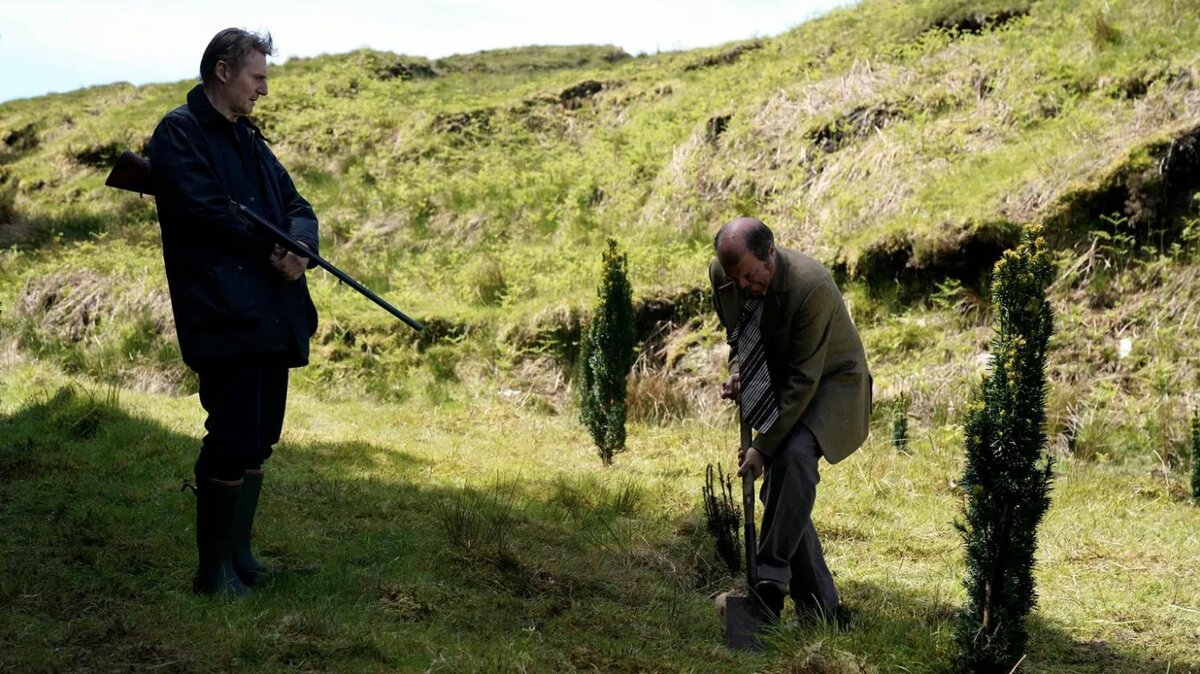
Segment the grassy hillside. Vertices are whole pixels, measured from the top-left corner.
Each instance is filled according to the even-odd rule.
[[[1200,176],[1200,32],[1195,1],[866,1],[772,37],[687,52],[632,56],[610,47],[528,47],[432,60],[367,50],[276,65],[256,118],[320,216],[325,255],[429,326],[418,336],[322,273],[309,274],[321,322],[310,367],[294,372],[294,405],[273,477],[278,487],[260,533],[269,557],[291,572],[265,595],[233,608],[186,598],[190,498],[175,494],[200,435],[194,380],[178,361],[152,202],[101,185],[120,150],[142,148],[161,115],[182,102],[191,82],[136,87],[119,84],[0,104],[0,525],[4,529],[0,665],[22,669],[231,668],[510,670],[947,671],[962,569],[956,533],[961,413],[985,363],[990,328],[989,269],[1023,224],[1042,223],[1057,253],[1047,430],[1060,468],[1039,560],[1040,599],[1028,672],[1197,672],[1197,511],[1187,500],[1187,425],[1200,383]],[[723,340],[706,301],[704,269],[716,225],[744,213],[762,216],[785,244],[811,252],[836,272],[867,347],[878,402],[871,444],[851,461],[825,471],[816,519],[848,599],[864,618],[848,635],[786,626],[766,657],[726,654],[708,599],[731,581],[716,569],[697,519],[703,466],[732,452],[731,411],[714,396],[724,363]],[[602,244],[612,235],[628,249],[640,325],[629,450],[603,471],[578,422],[570,385],[580,330],[594,297]],[[887,447],[887,421],[900,394],[911,399],[913,448],[901,455]]]
[[[1177,2],[871,2],[833,13],[780,36],[698,51],[633,57],[609,47],[525,48],[431,60],[367,51],[292,61],[277,68],[258,120],[322,218],[327,256],[432,327],[418,342],[383,314],[318,274],[314,289],[323,318],[315,364],[304,376],[327,393],[397,401],[456,381],[516,377],[503,387],[540,390],[570,373],[579,327],[590,305],[602,241],[615,234],[629,250],[644,337],[655,336],[640,367],[649,375],[676,364],[696,380],[712,375],[713,325],[692,320],[705,314],[702,271],[715,225],[739,213],[761,214],[785,242],[813,253],[864,293],[863,318],[891,317],[940,299],[986,312],[986,278],[992,262],[1024,223],[1044,223],[1070,274],[1057,290],[1081,324],[1112,326],[1083,343],[1064,330],[1064,343],[1096,363],[1095,340],[1147,342],[1147,327],[1124,321],[1123,293],[1103,286],[1160,258],[1150,276],[1167,276],[1197,238],[1199,93],[1194,85],[1200,36]],[[115,85],[0,105],[0,245],[0,306],[25,349],[90,375],[147,390],[189,390],[188,374],[178,366],[160,264],[153,201],[102,187],[103,175],[120,149],[142,147],[162,113],[179,104],[191,83],[139,87]],[[1172,376],[1149,387],[1163,395],[1195,388],[1195,367],[1149,352],[1115,391],[1086,376],[1072,383],[1053,431],[1066,433],[1074,417],[1104,416],[1116,428],[1137,422],[1115,392],[1140,392],[1166,368]],[[704,409],[694,392],[665,408]],[[1179,354],[1190,354],[1191,332],[1179,329]],[[892,374],[885,359],[876,366],[889,393]],[[1179,453],[1182,436],[1171,431],[1169,453]],[[1187,404],[1167,404],[1176,423]],[[985,345],[978,339],[963,357],[972,359]],[[1079,292],[1103,296],[1079,304]]]
[[[411,285],[401,266],[449,265],[450,272],[409,293],[451,295],[470,305],[457,289],[470,284],[460,259],[490,253],[502,263],[509,305],[558,295],[559,287],[586,289],[570,251],[591,251],[600,236],[618,232],[641,250],[643,277],[667,285],[691,281],[688,252],[701,248],[713,223],[740,212],[760,212],[792,241],[855,270],[868,261],[893,272],[905,267],[950,269],[1011,240],[1013,225],[1055,217],[1066,235],[1085,233],[1116,201],[1091,205],[1087,198],[1123,183],[1117,175],[1166,156],[1162,144],[1188,136],[1196,127],[1194,76],[1197,26],[1178,19],[1178,2],[940,2],[871,2],[801,26],[785,36],[707,50],[628,59],[613,50],[556,50],[540,61],[520,51],[475,57],[495,67],[473,67],[465,56],[433,63],[372,51],[294,61],[278,69],[258,119],[325,218],[327,239],[366,252],[382,244],[396,257],[364,268],[398,285]],[[14,207],[18,216],[71,236],[98,229],[119,231],[151,222],[149,209],[100,188],[101,171],[117,149],[142,146],[162,112],[179,103],[189,83],[140,87],[116,85],[0,106],[10,177],[21,181]],[[459,246],[432,246],[450,236]]]

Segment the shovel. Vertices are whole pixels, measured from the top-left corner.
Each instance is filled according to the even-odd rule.
[[[759,604],[753,596],[757,582],[756,535],[754,512],[755,493],[754,484],[755,478],[752,471],[747,471],[742,477],[742,487],[746,568],[748,596],[731,595],[726,596],[725,615],[725,633],[727,646],[732,649],[761,651],[762,646],[757,637],[764,623]],[[740,417],[741,448],[750,447],[751,431],[749,424]]]

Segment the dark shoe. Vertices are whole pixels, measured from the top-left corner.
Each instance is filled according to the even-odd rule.
[[[263,481],[263,472],[246,472],[243,479],[243,484],[237,503],[237,507],[233,530],[233,555],[232,560],[234,569],[243,584],[251,588],[261,586],[268,578],[270,572],[253,555],[250,548],[250,538]]]
[[[205,595],[227,595],[233,597],[243,597],[251,594],[252,590],[242,583],[235,571],[232,562],[233,541],[232,532],[241,485],[216,483],[211,480],[202,480],[195,489],[196,501],[196,538],[199,561],[199,566],[193,580],[193,593]]]
[[[756,584],[753,594],[757,605],[764,618],[769,622],[777,622],[782,613],[786,590],[780,585],[772,581],[761,581]]]

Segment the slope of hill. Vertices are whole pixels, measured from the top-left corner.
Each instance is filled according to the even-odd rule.
[[[183,578],[121,580],[187,559],[186,505],[163,500],[195,443],[194,383],[179,363],[161,266],[153,201],[101,187],[118,152],[143,147],[159,117],[182,100],[191,83],[105,86],[0,105],[0,462],[3,529],[34,537],[45,521],[64,524],[62,536],[35,550],[6,542],[0,598],[19,609],[0,622],[12,663],[55,668],[101,643],[98,669],[191,662],[194,669],[310,667],[332,669],[345,657],[364,667],[699,670],[946,671],[951,609],[961,598],[954,532],[960,416],[987,355],[990,265],[1026,223],[1043,224],[1057,253],[1056,331],[1050,356],[1049,430],[1061,470],[1038,579],[1045,585],[1030,672],[1194,671],[1195,511],[1187,502],[1188,427],[1200,381],[1200,203],[1200,30],[1194,1],[1080,0],[867,0],[776,36],[688,52],[630,56],[610,47],[530,47],[432,60],[366,50],[277,65],[256,118],[320,215],[326,256],[430,326],[418,337],[322,273],[310,276],[321,319],[311,367],[296,373],[298,413],[279,468],[289,501],[277,540],[301,541],[269,552],[302,572],[279,593],[214,628],[215,607],[170,608]],[[785,244],[809,250],[837,273],[868,348],[878,403],[872,443],[851,468],[829,470],[826,509],[817,518],[867,620],[849,636],[785,629],[770,661],[713,654],[718,638],[703,596],[726,582],[703,555],[694,506],[704,463],[726,455],[714,441],[730,418],[712,390],[723,368],[722,338],[706,304],[704,270],[716,225],[744,212],[762,216]],[[633,449],[604,473],[575,424],[569,380],[607,236],[628,248],[639,317],[640,356],[631,383]],[[912,455],[886,449],[886,420],[901,393],[911,400]],[[503,626],[450,649],[444,644],[484,615]],[[125,537],[148,507],[165,508],[165,523],[140,532],[151,544]],[[290,596],[325,597],[337,617],[288,603]],[[217,644],[237,654],[209,666],[193,658]],[[107,406],[80,393],[106,386],[123,402]],[[352,545],[326,553],[317,541],[341,532]],[[312,524],[326,506],[344,530]],[[168,624],[160,638],[139,644],[138,633]],[[325,565],[310,579],[301,557]]]
[[[258,120],[323,212],[330,241],[361,246],[379,241],[407,262],[446,261],[452,252],[428,250],[431,241],[454,236],[456,254],[494,253],[504,261],[512,301],[541,297],[536,281],[548,265],[572,281],[577,265],[554,254],[566,246],[590,251],[596,237],[617,232],[640,246],[702,244],[714,223],[740,211],[760,213],[790,240],[857,274],[866,266],[891,275],[907,268],[963,275],[1012,239],[1015,224],[1049,220],[1063,240],[1086,234],[1100,216],[1128,210],[1130,228],[1170,229],[1162,219],[1192,205],[1169,198],[1194,180],[1196,25],[1178,16],[1178,3],[972,2],[937,1],[898,4],[881,2],[833,13],[782,36],[704,51],[631,58],[614,49],[555,49],[541,61],[519,52],[449,58],[437,63],[369,51],[294,61],[279,68]],[[180,102],[188,83],[137,88],[115,85],[0,106],[8,180],[18,180],[14,219],[35,231],[5,227],[8,242],[58,230],[67,236],[151,223],[149,211],[100,188],[100,177],[118,149],[142,147],[161,113]],[[674,256],[644,261],[646,279],[690,280],[687,269]],[[431,289],[444,295],[466,280],[451,273]],[[509,257],[538,257],[539,274],[531,274]]]
[[[969,303],[984,290],[991,263],[1024,223],[1043,222],[1067,264],[1091,255],[1076,271],[1092,290],[1111,282],[1114,264],[1137,267],[1194,239],[1200,92],[1194,87],[1200,27],[1181,18],[1179,3],[929,1],[913,3],[868,2],[803,25],[784,35],[711,49],[633,58],[611,47],[527,47],[431,61],[372,51],[294,60],[277,68],[257,118],[321,216],[328,256],[432,325],[420,342],[397,332],[365,302],[335,300],[344,292],[322,277],[315,286],[325,316],[314,379],[335,391],[403,399],[412,373],[453,379],[499,365],[504,373],[541,352],[569,371],[579,326],[589,304],[600,242],[614,234],[629,248],[636,292],[642,299],[642,336],[659,335],[645,367],[662,366],[666,337],[675,363],[684,350],[713,345],[711,323],[696,336],[693,316],[704,314],[702,270],[714,225],[742,212],[762,215],[784,242],[812,252],[865,291],[861,311],[877,301],[897,311],[940,290]],[[8,246],[2,266],[6,319],[27,348],[99,377],[152,389],[188,387],[175,358],[157,251],[153,203],[102,187],[102,179],[119,150],[143,147],[159,116],[181,101],[190,83],[144,86],[113,85],[0,105],[0,242]],[[1118,297],[1106,289],[1091,310],[1110,310]],[[1077,278],[1061,287],[1064,302],[1081,287]]]
[[[684,327],[705,305],[697,299],[712,228],[736,214],[755,213],[774,226],[783,242],[807,249],[867,290],[868,302],[920,303],[938,288],[966,299],[984,293],[989,266],[1023,223],[1042,222],[1068,264],[1089,251],[1101,261],[1082,268],[1091,288],[1110,282],[1114,253],[1127,265],[1147,245],[1162,255],[1193,240],[1197,210],[1197,24],[1182,19],[1180,3],[929,1],[911,3],[869,2],[802,25],[786,35],[711,49],[633,58],[609,47],[523,48],[431,61],[371,51],[297,60],[278,67],[257,118],[321,216],[328,257],[433,326],[419,344],[391,329],[384,316],[322,278],[316,288],[325,319],[313,378],[335,391],[403,399],[413,372],[434,376],[422,362],[442,357],[441,370],[508,370],[532,353],[549,353],[569,372],[574,340],[591,298],[600,243],[613,234],[629,248],[635,290],[642,299],[643,335],[667,335],[684,344],[712,346],[711,325],[696,339],[659,328],[663,319]],[[103,175],[121,149],[142,147],[160,115],[181,101],[190,83],[134,87],[119,84],[0,105],[0,242],[10,247],[2,266],[6,318],[27,347],[97,376],[149,388],[187,386],[175,361],[156,244],[153,202],[102,187]]]

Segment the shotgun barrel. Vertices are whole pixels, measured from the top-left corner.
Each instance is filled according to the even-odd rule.
[[[300,256],[308,258],[346,284],[415,330],[422,331],[423,325],[405,314],[359,282],[316,253],[306,248],[288,232],[255,213],[240,203],[230,199],[230,204],[238,214],[266,232],[284,248]],[[120,155],[105,182],[106,186],[138,193],[142,195],[154,195],[151,167],[149,160],[126,150]]]
[[[410,317],[316,253],[306,248],[290,234],[231,198],[230,203],[238,213],[266,231],[286,249],[302,257],[306,257],[402,321],[418,332],[423,329],[423,325]]]

